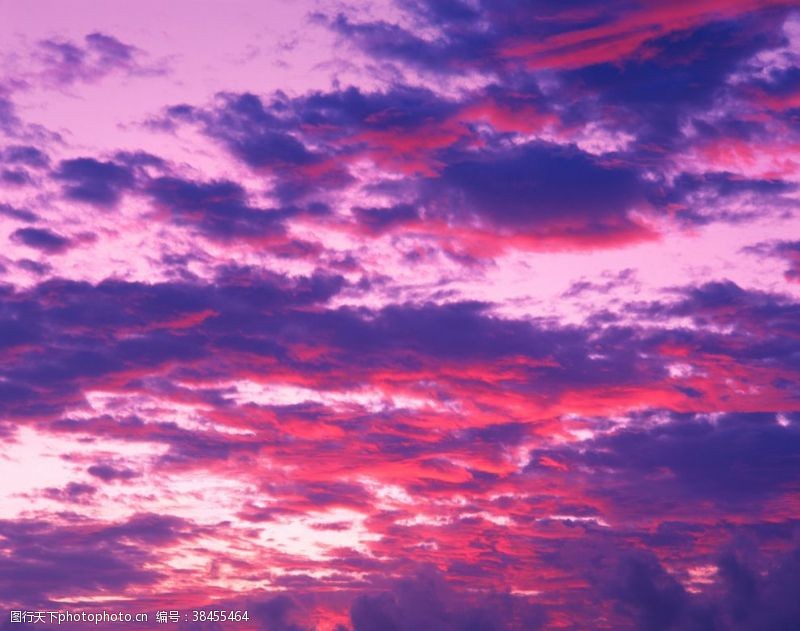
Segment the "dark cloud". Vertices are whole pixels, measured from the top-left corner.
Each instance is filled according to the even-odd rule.
[[[156,205],[171,214],[173,221],[178,224],[195,226],[203,233],[210,237],[223,240],[234,238],[254,238],[274,236],[280,236],[284,234],[283,222],[293,211],[271,210],[253,207],[247,203],[245,191],[237,184],[230,181],[221,181],[200,183],[168,177],[154,179],[147,187],[147,193]]]
[[[45,228],[20,228],[10,235],[12,240],[48,254],[57,254],[62,253],[68,249],[72,243],[69,239],[47,229]]]
[[[97,532],[97,539],[102,540],[118,541],[123,540],[151,546],[162,545],[193,538],[200,530],[186,520],[173,516],[148,513],[141,513],[132,516],[126,521],[118,524],[105,526]]]
[[[671,187],[651,192],[651,201],[660,206],[670,206],[675,209],[676,218],[687,223],[700,225],[718,221],[743,222],[752,220],[758,213],[758,209],[762,204],[769,203],[777,210],[784,208],[789,209],[793,204],[790,193],[797,188],[794,184],[778,178],[755,179],[728,172],[708,172],[701,174],[683,174],[676,178]],[[754,201],[742,204],[741,210],[736,208],[736,201]]]
[[[24,186],[34,182],[29,169],[36,171],[46,168],[49,164],[49,157],[36,147],[25,145],[11,145],[0,151],[0,163],[4,163],[8,166],[0,171],[0,177],[4,183],[13,186]],[[0,128],[2,128],[2,122],[0,122]]]
[[[564,325],[525,307],[463,301],[448,278],[441,278],[430,301],[358,268],[359,250],[336,252],[296,236],[292,221],[367,238],[388,235],[387,246],[451,257],[475,287],[500,247],[596,247],[654,237],[652,225],[743,221],[761,212],[749,200],[785,213],[797,188],[778,168],[761,175],[737,172],[737,160],[755,172],[779,128],[791,143],[796,70],[751,73],[754,55],[783,44],[784,9],[740,0],[656,4],[494,0],[398,0],[404,25],[345,15],[320,19],[371,57],[369,72],[393,78],[386,89],[336,88],[296,95],[220,92],[212,104],[170,106],[153,125],[167,133],[187,124],[217,145],[266,187],[256,193],[232,176],[189,176],[161,157],[138,150],[55,161],[26,139],[1,151],[0,179],[11,188],[52,178],[67,199],[110,209],[129,193],[151,207],[140,217],[183,227],[190,248],[158,252],[171,280],[80,282],[58,278],[19,288],[0,284],[0,434],[13,457],[16,428],[27,427],[99,449],[102,440],[147,444],[147,467],[108,453],[69,459],[78,477],[28,494],[58,507],[45,518],[0,521],[0,600],[27,607],[77,601],[86,596],[150,593],[194,581],[193,570],[169,577],[170,553],[212,554],[205,576],[223,595],[226,564],[239,581],[285,589],[251,601],[253,624],[272,631],[309,631],[331,606],[350,631],[509,631],[520,629],[760,630],[798,628],[798,522],[793,516],[799,461],[800,304],[791,296],[744,288],[724,279],[666,291],[663,301],[620,304],[609,294],[635,279],[629,271],[574,283],[563,295],[609,303],[580,324]],[[132,494],[134,477],[177,473],[230,477],[239,519],[206,529],[173,515],[144,513],[106,524],[76,513],[123,492],[134,503],[161,499]],[[51,88],[146,72],[141,51],[108,35],[93,32],[80,42],[50,39],[39,50]],[[0,211],[13,241],[52,256],[84,238],[25,210],[3,203]],[[360,283],[323,270],[289,277],[261,265],[214,264],[208,243],[234,257],[241,248],[364,275]],[[325,560],[260,546],[296,518],[318,535]],[[753,247],[748,253],[785,260],[787,280],[798,280],[799,244],[789,241]],[[292,405],[248,400],[244,384],[296,391]],[[0,130],[15,135],[21,124],[10,100],[0,96]],[[14,264],[40,277],[54,271],[46,262],[23,260]],[[206,550],[201,533],[231,544],[231,554]],[[192,426],[170,413],[172,405],[193,407]],[[436,74],[435,90],[403,85],[404,77],[422,81]],[[357,550],[326,545],[328,537],[350,542]],[[754,542],[744,553],[736,547],[739,537]]]
[[[268,631],[304,631],[304,629],[292,620],[293,614],[299,607],[289,595],[277,595],[261,603],[257,603],[254,607],[254,615],[258,620],[259,628]]]
[[[15,262],[19,268],[32,273],[38,276],[43,276],[47,274],[53,269],[48,263],[39,262],[28,259],[22,259]]]
[[[800,625],[800,608],[795,597],[797,588],[800,583],[800,549],[791,550],[766,574],[758,572],[755,568],[750,568],[733,557],[723,558],[719,565],[721,575],[727,586],[728,606],[731,611],[730,617],[734,627],[748,630],[767,629],[790,629]]]
[[[554,232],[576,237],[597,235],[603,236],[610,232],[630,230],[635,227],[628,214],[643,198],[645,189],[634,170],[613,164],[607,164],[577,149],[544,144],[534,144],[509,152],[486,154],[478,157],[455,160],[443,168],[441,176],[427,183],[426,196],[430,204],[448,209],[459,209],[455,213],[472,213],[480,219],[500,229]]]
[[[196,124],[253,168],[265,168],[273,177],[273,193],[284,205],[306,198],[332,199],[338,189],[359,184],[348,171],[348,163],[365,156],[381,167],[414,176],[398,181],[369,184],[368,189],[394,198],[383,213],[368,207],[353,209],[353,214],[370,235],[402,230],[419,218],[423,227],[433,219],[471,223],[477,219],[489,227],[579,246],[599,246],[655,236],[634,215],[668,212],[676,220],[697,224],[747,219],[747,212],[707,204],[707,199],[767,195],[776,199],[776,210],[790,206],[793,185],[780,178],[747,178],[725,171],[680,175],[668,181],[659,173],[670,165],[668,143],[682,136],[674,127],[697,102],[652,107],[652,114],[631,95],[615,97],[603,83],[638,86],[639,80],[601,76],[623,72],[613,63],[587,69],[587,78],[570,71],[571,80],[584,92],[591,76],[598,94],[615,101],[603,109],[609,119],[598,122],[594,113],[556,102],[530,78],[496,83],[453,100],[424,89],[398,86],[386,91],[366,92],[353,87],[289,98],[278,91],[268,101],[252,94],[221,94],[214,107],[202,109],[184,105],[168,108],[165,121]],[[634,145],[596,156],[572,144],[535,141],[508,143],[509,136],[527,133],[543,124],[563,129],[589,125],[638,139]],[[763,136],[761,128],[750,131],[739,130],[746,122],[695,122],[695,144],[744,134],[751,142]],[[752,50],[747,50],[725,59],[717,84]],[[663,80],[665,72],[649,68],[640,72]],[[636,116],[647,118],[647,123],[631,124]],[[705,59],[704,54],[686,53],[692,59]],[[301,147],[314,146],[313,155]],[[663,90],[671,92],[679,89],[671,85]],[[641,88],[649,96],[655,89]],[[704,98],[717,94],[709,89]]]
[[[474,63],[478,68],[489,67],[494,56],[494,33],[482,34],[475,30],[461,29],[453,38],[446,35],[427,41],[415,33],[400,26],[383,20],[371,22],[358,22],[341,13],[334,17],[318,16],[322,21],[326,23],[335,31],[369,54],[381,59],[400,62],[434,72],[451,71],[458,62],[467,61]],[[456,19],[452,24],[457,28],[463,24]]]
[[[554,618],[564,620],[567,629],[602,628],[647,631],[693,631],[727,629],[734,631],[754,631],[765,628],[792,629],[800,619],[800,611],[789,591],[798,584],[798,551],[790,541],[782,541],[781,553],[769,552],[763,541],[748,553],[743,553],[739,545],[715,541],[711,549],[699,562],[708,574],[705,586],[692,581],[692,568],[680,554],[669,554],[683,548],[686,542],[673,537],[657,553],[637,545],[619,529],[612,530],[587,528],[579,537],[574,531],[561,541],[539,541],[537,558],[549,571],[567,570],[571,576],[579,577],[584,586],[572,593],[563,593],[563,599],[545,608]],[[693,527],[693,535],[698,535],[709,526],[702,524]]]
[[[417,132],[424,125],[441,120],[455,109],[455,104],[421,88],[399,87],[387,92],[366,92],[352,87],[344,90],[317,92],[291,99],[279,92],[272,95],[272,100],[266,101],[252,94],[220,94],[214,108],[200,109],[183,104],[166,109],[165,125],[169,126],[177,122],[199,124],[207,135],[219,141],[235,156],[252,168],[267,170],[275,177],[274,194],[285,203],[311,196],[323,197],[355,182],[347,167],[347,161],[360,153],[366,153],[380,160],[407,160],[394,144],[409,141],[403,135]]]
[[[0,129],[7,134],[13,136],[20,126],[21,122],[16,113],[16,110],[13,103],[0,91]]]
[[[64,183],[64,193],[67,198],[103,207],[110,207],[118,202],[123,192],[134,185],[134,175],[131,169],[111,161],[99,161],[93,158],[86,157],[61,161],[54,175],[56,179]]]
[[[122,371],[147,371],[171,361],[206,364],[211,357],[231,352],[274,358],[292,370],[310,371],[324,381],[359,384],[373,371],[434,369],[444,363],[467,362],[486,369],[484,384],[496,386],[492,363],[525,357],[529,361],[501,383],[510,392],[556,396],[567,388],[620,387],[646,388],[668,376],[658,349],[665,344],[682,344],[714,356],[726,356],[746,365],[768,365],[788,382],[783,391],[790,393],[790,378],[798,368],[793,344],[777,342],[774,335],[795,334],[797,305],[725,286],[695,289],[671,304],[648,307],[653,314],[684,314],[722,326],[735,321],[753,337],[745,346],[718,332],[652,331],[645,333],[634,328],[608,326],[602,331],[492,316],[488,304],[466,303],[389,306],[379,310],[318,308],[345,287],[343,278],[320,273],[306,277],[288,278],[249,268],[220,268],[215,283],[177,282],[148,285],[109,280],[97,285],[57,280],[6,297],[7,320],[12,328],[25,321],[28,338],[42,341],[26,349],[4,372],[10,386],[50,389],[49,403],[57,409],[62,396],[74,396],[83,380],[94,380]],[[295,346],[308,344],[310,339],[319,350],[317,361],[290,360]],[[699,389],[715,387],[712,381],[694,382],[684,396],[695,399]],[[42,397],[35,397],[29,404],[41,405]]]
[[[23,169],[3,169],[0,173],[0,178],[4,184],[11,186],[23,186],[33,183],[28,173]]]
[[[688,591],[666,571],[654,557],[637,553],[624,556],[617,567],[617,575],[611,581],[609,594],[631,613],[637,628],[643,631],[656,631],[670,629],[678,631],[728,629],[739,631],[755,631],[759,629],[792,629],[800,622],[800,610],[791,594],[800,579],[800,556],[795,548],[782,558],[773,561],[761,573],[733,552],[725,552],[716,561],[719,588],[715,593],[693,594]]]
[[[149,545],[163,540],[147,534],[147,529],[155,527],[158,534],[165,532],[158,516],[149,519],[134,517],[129,522],[109,527],[87,527],[81,524],[68,524],[58,525],[42,521],[6,520],[0,523],[1,547],[5,553],[6,561],[0,570],[0,598],[6,603],[14,603],[29,608],[49,605],[51,599],[67,594],[77,596],[94,594],[107,591],[119,592],[132,585],[148,585],[159,579],[160,575],[152,569],[141,569],[155,558]],[[137,533],[143,533],[143,538],[136,539]]]
[[[685,116],[696,113],[712,105],[712,99],[725,89],[725,80],[745,59],[777,42],[776,32],[781,22],[768,13],[763,19],[717,21],[673,32],[650,41],[642,53],[626,63],[611,62],[587,66],[568,73],[568,78],[598,97],[601,104],[622,108],[628,121],[617,121],[629,129],[635,129],[641,143],[649,142],[673,149],[682,141],[679,126]],[[592,116],[587,104],[586,116]],[[599,107],[596,102],[591,108]]]
[[[98,478],[104,482],[123,481],[138,477],[139,474],[132,470],[125,467],[117,467],[110,464],[101,463],[88,467],[87,472],[91,475]]]
[[[4,203],[0,203],[0,215],[28,223],[32,223],[38,220],[37,215],[26,209],[21,209]]]
[[[759,334],[759,339],[750,339],[747,347],[739,350],[739,356],[756,359],[772,357],[773,361],[781,357],[788,359],[798,350],[798,345],[794,342],[796,334],[800,331],[798,320],[800,316],[800,305],[788,296],[755,290],[747,290],[728,280],[710,282],[686,289],[682,298],[666,308],[670,314],[691,317],[698,326],[719,326],[724,325],[737,327],[733,334],[748,335]],[[784,336],[779,345],[775,345],[779,336]],[[799,366],[795,360],[787,365]]]
[[[253,168],[269,167],[273,168],[306,166],[318,161],[319,157],[306,148],[302,142],[287,132],[286,125],[279,114],[273,111],[276,108],[264,105],[259,97],[249,93],[220,95],[221,103],[219,108],[214,111],[207,112],[186,106],[176,106],[168,109],[168,115],[179,120],[195,120],[203,124],[207,133],[223,143],[236,156]]]
[[[135,48],[121,42],[117,39],[111,36],[98,32],[94,32],[87,35],[85,39],[87,46],[97,52],[100,56],[102,64],[118,64],[122,65],[129,64],[133,59]]]
[[[346,89],[327,92],[315,92],[291,101],[277,102],[273,107],[294,115],[300,124],[316,126],[323,132],[329,127],[334,135],[370,130],[375,131],[408,130],[418,128],[427,121],[440,121],[456,111],[458,103],[444,98],[425,88],[398,85],[389,90],[368,92],[352,87]]]
[[[291,311],[326,301],[343,287],[343,279],[320,274],[297,279],[255,274],[246,270],[221,272],[219,287],[178,282],[150,285],[109,280],[97,285],[55,279],[40,285],[34,290],[6,296],[2,321],[9,335],[4,341],[14,346],[37,338],[44,345],[30,347],[5,374],[20,398],[29,386],[48,389],[51,394],[46,405],[39,397],[31,396],[28,402],[33,409],[43,405],[57,409],[65,395],[77,394],[81,380],[98,378],[126,368],[144,370],[168,361],[192,362],[209,356],[212,347],[229,348],[239,339],[243,349],[253,342],[252,351],[258,352],[259,345],[271,339],[281,328],[273,329],[279,319]],[[13,397],[4,399],[4,406],[16,407],[21,399]],[[190,318],[201,314],[195,325]],[[190,321],[185,326],[180,319],[188,317]],[[271,342],[272,353],[280,346]],[[140,332],[134,336],[126,335],[133,330]],[[231,335],[238,330],[242,336]]]
[[[407,204],[399,204],[394,206],[382,208],[372,207],[367,208],[363,207],[356,207],[351,210],[357,222],[371,232],[376,233],[381,233],[390,230],[395,226],[419,220],[419,215],[418,211],[414,206]]]
[[[704,629],[710,631],[717,628],[713,610],[697,605],[681,584],[664,569],[655,557],[645,554],[630,553],[621,558],[609,583],[605,588],[607,595],[614,599],[634,620],[636,629],[640,631],[695,630],[700,631]]]
[[[74,482],[70,482],[63,488],[48,488],[43,491],[44,497],[56,501],[81,504],[90,502],[93,495],[97,492],[97,488],[88,484]]]
[[[800,282],[800,241],[777,241],[757,244],[744,249],[745,252],[765,257],[776,257],[782,259],[788,266],[784,273],[786,280],[790,282]]]
[[[94,32],[85,36],[82,43],[58,39],[46,39],[39,43],[39,57],[44,67],[46,77],[57,85],[68,85],[78,82],[93,82],[115,72],[121,72],[131,74],[147,74],[156,72],[156,68],[151,68],[141,63],[142,53],[135,47],[124,43],[110,35],[98,32]]]
[[[354,631],[500,631],[516,629],[534,630],[543,627],[547,619],[544,608],[529,604],[524,599],[501,593],[471,597],[452,588],[437,571],[429,568],[420,571],[416,576],[398,581],[387,590],[372,594],[368,593],[357,597],[353,602],[350,615]]]
[[[709,49],[715,46],[714,35],[730,26],[757,29],[762,23],[751,15],[745,20],[725,21],[722,14],[710,15],[701,8],[673,12],[635,3],[618,4],[612,8],[581,1],[567,5],[551,2],[537,3],[535,7],[508,0],[464,3],[457,0],[402,0],[399,4],[408,17],[408,27],[382,20],[364,21],[340,12],[336,17],[318,16],[320,20],[372,57],[437,73],[462,73],[465,67],[495,73],[508,77],[530,68],[554,69],[591,68],[605,65],[632,66],[666,58],[704,62],[690,57],[687,52],[697,45],[692,36],[707,29],[703,36]],[[676,80],[682,69],[666,66],[664,82]],[[734,39],[729,47],[735,51],[743,48],[743,42]],[[733,7],[735,15],[746,12],[748,7]],[[433,33],[423,37],[418,35],[421,26]],[[659,57],[668,44],[669,52]],[[764,19],[770,18],[770,12],[764,11]]]
[[[531,463],[538,463],[544,456],[567,463],[585,473],[574,475],[587,480],[591,477],[601,493],[620,503],[633,503],[642,511],[654,493],[664,502],[694,503],[700,501],[716,503],[732,509],[750,511],[760,504],[787,491],[794,484],[800,456],[800,425],[788,416],[782,425],[774,412],[757,414],[730,414],[710,419],[704,416],[675,416],[668,422],[651,420],[647,416],[636,418],[629,426],[565,448],[532,452]],[[532,464],[529,469],[534,472],[536,465]]]
[[[708,202],[716,196],[750,195],[775,196],[775,211],[795,204],[782,195],[794,187],[779,177],[757,180],[714,170],[704,174],[684,174],[676,179],[664,179],[688,147],[738,141],[755,146],[774,143],[774,128],[756,117],[726,113],[707,119],[709,109],[741,99],[766,106],[778,118],[789,103],[797,82],[796,73],[775,69],[773,76],[729,81],[759,53],[785,45],[782,26],[788,15],[786,6],[755,8],[745,3],[733,3],[727,11],[709,11],[703,5],[670,9],[631,3],[605,8],[581,2],[566,7],[547,2],[531,7],[512,2],[473,3],[409,0],[398,3],[407,16],[406,22],[427,29],[424,39],[417,29],[384,21],[362,21],[344,14],[321,20],[374,59],[438,73],[462,75],[470,70],[483,71],[497,81],[485,93],[502,92],[501,102],[509,111],[519,95],[533,97],[538,111],[548,113],[550,122],[562,131],[593,128],[607,133],[627,135],[634,142],[615,150],[614,160],[605,160],[606,173],[601,176],[587,165],[600,162],[575,150],[569,161],[564,150],[543,160],[554,165],[554,185],[537,185],[534,165],[510,154],[480,157],[432,152],[427,158],[443,168],[444,179],[431,184],[427,193],[445,197],[448,207],[479,200],[458,197],[464,181],[487,201],[482,205],[505,218],[504,211],[519,193],[518,206],[528,206],[539,195],[572,201],[592,190],[624,210],[631,201],[644,200],[683,222],[741,221],[748,215]],[[575,231],[585,240],[589,234],[634,238],[645,235],[620,213],[615,221],[583,218],[586,226]],[[506,132],[529,133],[531,112],[508,119],[508,112],[494,114]],[[478,90],[461,101],[465,113],[481,101]],[[568,180],[589,184],[557,189]],[[551,85],[545,96],[538,83]],[[619,199],[623,188],[634,196]],[[487,143],[486,133],[480,134],[481,146]],[[396,111],[407,111],[398,101]]]

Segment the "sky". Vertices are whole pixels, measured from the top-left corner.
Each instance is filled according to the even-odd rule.
[[[0,0],[0,628],[15,628],[10,611],[149,612],[149,624],[120,627],[293,631],[751,631],[800,629],[800,63],[800,9],[784,0],[396,0],[40,1]],[[248,621],[193,623],[194,611],[248,611]],[[153,623],[157,611],[180,611],[179,622]]]

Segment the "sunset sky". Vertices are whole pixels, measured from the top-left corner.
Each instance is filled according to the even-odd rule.
[[[280,631],[712,631],[788,631],[800,628],[800,11],[784,0],[217,0],[0,0],[0,628],[12,628],[10,610],[157,611],[248,610],[249,622],[145,626]]]

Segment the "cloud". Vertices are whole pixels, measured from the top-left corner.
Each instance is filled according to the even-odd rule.
[[[284,235],[283,221],[292,211],[271,210],[251,207],[247,202],[245,191],[236,183],[229,181],[198,183],[170,177],[160,177],[149,183],[146,190],[157,208],[166,210],[177,225],[186,224],[195,226],[204,234],[212,238],[223,240],[238,238],[280,237]]]
[[[16,114],[16,110],[12,101],[0,92],[0,130],[1,130],[8,135],[12,135],[22,123]]]
[[[441,176],[424,183],[425,199],[435,210],[452,213],[454,221],[469,221],[469,214],[502,232],[519,233],[576,240],[609,238],[616,234],[646,236],[648,230],[629,216],[644,201],[645,187],[633,169],[603,162],[577,149],[544,144],[533,144],[512,151],[472,156],[453,161],[442,170]]]
[[[36,290],[8,296],[2,325],[18,333],[6,339],[10,348],[35,340],[48,340],[48,348],[32,346],[19,357],[13,376],[7,372],[9,396],[3,400],[12,408],[26,399],[32,410],[47,407],[54,410],[63,403],[60,397],[78,394],[80,380],[100,378],[127,369],[146,369],[167,361],[192,361],[208,357],[207,335],[211,335],[220,348],[233,348],[236,342],[227,327],[238,320],[243,333],[261,338],[264,326],[278,313],[328,300],[342,288],[342,279],[323,275],[293,280],[280,277],[251,278],[243,285],[231,279],[217,288],[183,283],[151,285],[109,280],[96,286],[64,280],[55,280],[40,285]],[[48,388],[51,396],[46,402],[34,394],[35,388]],[[198,313],[212,314],[181,326],[180,320]],[[128,331],[139,331],[134,337]],[[240,341],[248,344],[247,336]]]
[[[788,266],[784,273],[784,278],[789,282],[800,282],[800,241],[777,241],[768,243],[760,243],[745,249],[745,252],[765,257],[776,257],[783,260]]]
[[[372,207],[368,208],[364,207],[353,207],[352,212],[358,224],[370,232],[375,233],[380,233],[389,231],[396,225],[413,222],[420,219],[417,209],[413,206],[408,204],[398,204],[393,206],[384,208]]]
[[[740,19],[747,14],[750,24],[758,21],[751,14],[763,7],[749,0],[723,4],[713,0],[707,0],[691,6],[671,7],[634,4],[606,9],[584,2],[573,3],[569,8],[548,1],[537,6],[535,12],[514,2],[464,2],[412,1],[399,3],[411,19],[403,25],[384,20],[355,21],[343,12],[332,18],[320,16],[330,27],[374,58],[390,60],[441,73],[456,73],[465,67],[502,73],[519,67],[540,70],[570,70],[605,64],[635,62],[647,57],[655,42],[700,28],[708,23]],[[427,28],[430,35],[422,37],[406,25],[410,23]],[[774,7],[787,6],[787,2],[770,2]]]
[[[543,627],[547,618],[543,608],[528,603],[509,594],[483,594],[473,598],[450,587],[441,574],[430,568],[424,568],[415,576],[398,581],[386,591],[358,596],[353,602],[350,613],[353,631],[425,631],[437,629],[444,631],[500,631],[521,628],[534,630]]]
[[[110,161],[100,161],[93,158],[84,157],[61,161],[54,174],[54,178],[64,183],[64,194],[66,198],[102,207],[111,207],[119,201],[123,192],[131,188],[134,182],[134,175],[132,170],[120,164]]]
[[[49,164],[49,159],[46,154],[36,147],[24,145],[13,145],[8,147],[3,151],[2,160],[10,164],[21,165],[37,169],[46,168]]]
[[[87,472],[91,475],[105,482],[122,481],[129,480],[139,475],[134,471],[124,467],[116,467],[110,464],[100,463],[88,467]]]
[[[12,240],[48,254],[58,254],[67,250],[71,244],[70,240],[49,230],[42,228],[20,228],[11,235]]]
[[[0,258],[0,434],[7,519],[0,524],[0,600],[24,607],[249,608],[252,627],[288,631],[511,631],[517,629],[774,629],[797,627],[800,304],[797,298],[797,196],[796,17],[788,3],[746,0],[642,3],[397,0],[393,6],[310,19],[327,24],[334,36],[303,48],[301,38],[272,58],[255,20],[212,20],[219,35],[209,53],[197,25],[218,13],[163,13],[163,30],[187,44],[173,81],[165,81],[128,33],[142,31],[134,15],[115,36],[99,32],[71,41],[45,13],[37,59],[6,51],[27,67],[0,87],[0,130],[10,140],[0,152],[1,220],[8,252]],[[267,21],[276,42],[290,40],[292,10]],[[124,82],[126,99],[110,110],[108,89]],[[24,121],[59,120],[60,138]],[[85,126],[95,108],[105,109],[101,124]],[[41,89],[53,102],[31,109]]]
[[[99,32],[95,32],[87,34],[82,43],[61,39],[46,39],[39,42],[38,59],[42,66],[45,80],[57,86],[66,86],[80,82],[92,82],[97,81],[113,73],[122,73],[132,75],[158,72],[156,68],[142,63],[143,53],[135,47],[124,43],[110,35]]]
[[[134,517],[128,523],[113,527],[83,527],[78,524],[57,524],[33,520],[6,520],[0,523],[0,531],[4,537],[2,545],[8,559],[0,573],[0,595],[6,603],[15,603],[24,607],[49,606],[50,598],[67,594],[75,596],[89,595],[106,590],[120,591],[130,585],[150,585],[161,577],[158,572],[142,567],[155,558],[148,546],[160,540],[148,534],[136,544],[124,541],[125,536],[137,533],[138,526],[142,524],[142,517]],[[164,532],[160,517],[152,516],[148,525],[160,527],[156,532]],[[75,572],[78,566],[86,571]]]
[[[779,424],[775,413],[725,415],[709,420],[703,416],[678,417],[655,423],[647,417],[637,417],[630,426],[569,447],[563,453],[556,449],[532,453],[531,463],[537,463],[544,457],[571,463],[570,468],[593,472],[589,477],[606,486],[609,495],[617,501],[635,502],[640,510],[654,492],[665,502],[676,501],[691,503],[703,501],[734,507],[738,510],[753,510],[771,497],[787,492],[794,479],[795,455],[800,447],[800,432],[796,420],[790,415],[786,416],[787,425]],[[532,472],[539,466],[531,464]]]
[[[15,207],[8,204],[2,203],[0,206],[0,214],[6,217],[27,223],[33,223],[38,219],[37,215],[29,210]]]
[[[282,163],[305,163],[310,157],[301,143],[291,137],[280,133],[282,125],[280,119],[266,108],[258,96],[249,93],[238,94],[221,94],[222,107],[218,113],[209,113],[187,105],[171,106],[167,111],[168,120],[172,119],[206,123],[209,134],[224,141],[232,152],[249,164],[255,167]],[[269,147],[284,151],[273,154],[269,151]],[[249,127],[254,131],[251,137],[247,132]]]

